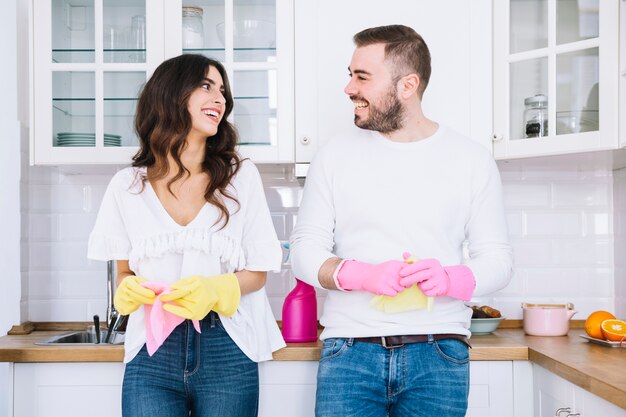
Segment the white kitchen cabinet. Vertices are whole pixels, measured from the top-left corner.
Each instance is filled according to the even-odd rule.
[[[293,0],[195,0],[193,4],[201,15],[197,33],[191,25],[183,25],[183,0],[44,0],[34,0],[30,3],[32,22],[31,59],[31,164],[55,165],[76,164],[128,164],[138,145],[133,125],[137,95],[148,77],[163,60],[184,53],[197,53],[212,57],[224,63],[232,86],[235,103],[232,119],[240,132],[240,153],[256,162],[294,162],[293,125]]]
[[[121,390],[124,368],[123,363],[21,363],[11,364],[13,377],[13,417],[68,417],[88,415],[92,417],[112,417],[121,416]],[[531,383],[530,375],[525,369],[531,367],[527,361],[471,361],[471,372],[469,406],[467,417],[528,417],[526,409],[532,401],[525,397],[525,386]],[[317,361],[271,361],[262,363],[259,368],[260,388],[259,417],[314,417]],[[514,389],[516,383],[520,387]]]
[[[121,416],[121,393],[124,370],[123,363],[21,363],[13,364],[13,416],[46,417],[77,417],[87,415],[94,417],[112,417]],[[314,417],[314,410],[317,366],[317,361],[300,361],[294,362],[273,361],[260,363],[259,372],[260,386],[259,417]]]
[[[538,365],[533,364],[533,377],[535,417],[555,417],[553,416],[565,417],[569,414],[578,417],[626,417],[626,410],[619,407],[581,388]],[[559,415],[558,410],[562,410]]]
[[[77,417],[87,415],[91,417],[112,417],[121,416],[121,393],[124,370],[123,363],[19,363],[13,364],[13,416],[46,417]],[[316,361],[302,361],[292,362],[272,361],[259,364],[260,388],[259,417],[313,417],[314,411],[317,365]]]
[[[360,30],[374,26],[394,24],[404,24],[413,28],[423,36],[431,52],[432,75],[424,96],[423,105],[426,116],[451,127],[481,143],[491,150],[492,102],[491,65],[491,0],[458,0],[428,1],[389,0],[383,3],[373,0],[296,0],[295,7],[296,135],[296,163],[308,163],[318,148],[331,138],[347,134],[353,129],[353,106],[343,90],[349,80],[348,69],[354,48],[352,36]]]
[[[259,417],[314,417],[316,382],[318,361],[270,361],[261,363],[259,367],[260,390],[259,409]]]
[[[621,145],[618,133],[619,64],[618,59],[619,23],[619,2],[614,0],[508,0],[494,2],[494,55],[493,59],[494,105],[494,157],[504,159],[618,149]],[[534,110],[524,112],[539,96],[543,96],[545,107],[541,112]]]
[[[14,397],[13,412],[14,417],[28,416],[33,417],[67,417],[88,415],[92,417],[112,417],[121,416],[121,388],[124,366],[120,363],[14,363],[13,388]]]
[[[528,417],[532,409],[532,395],[530,389],[532,378],[530,365],[529,361],[471,361],[470,366],[470,388],[467,417]]]

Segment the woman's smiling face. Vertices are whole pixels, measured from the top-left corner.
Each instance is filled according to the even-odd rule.
[[[214,136],[217,132],[219,123],[222,119],[225,109],[226,100],[223,94],[224,90],[223,80],[221,75],[215,67],[210,66],[205,78],[200,86],[193,92],[189,98],[187,108],[190,114],[192,122],[192,127],[188,136],[199,136],[204,140],[208,137]]]

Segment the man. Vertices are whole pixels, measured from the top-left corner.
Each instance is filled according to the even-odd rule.
[[[511,276],[512,254],[508,241],[498,170],[490,154],[480,145],[430,120],[422,112],[421,101],[430,77],[430,53],[422,38],[411,28],[395,25],[367,29],[353,36],[356,47],[349,68],[350,80],[344,90],[354,104],[354,123],[361,129],[352,136],[334,140],[318,152],[310,168],[297,221],[291,238],[292,264],[295,275],[312,285],[329,289],[321,319],[323,348],[319,365],[316,416],[465,416],[469,386],[469,327],[471,311],[465,304],[472,296],[490,293],[506,286]],[[417,298],[399,299],[408,290],[431,298],[432,303],[423,304]],[[467,260],[462,253],[465,241],[468,249]]]

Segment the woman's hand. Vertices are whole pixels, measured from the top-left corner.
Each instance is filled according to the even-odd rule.
[[[201,320],[212,310],[222,315],[230,317],[235,313],[239,304],[241,292],[237,277],[233,272],[215,276],[190,276],[177,281],[172,284],[173,292],[161,296],[160,300],[164,302],[163,309],[184,318],[192,320]]]
[[[156,297],[156,294],[151,290],[142,286],[141,282],[146,281],[146,279],[132,275],[128,275],[122,280],[115,293],[114,302],[114,306],[121,315],[127,315],[137,310],[142,304],[153,304]]]

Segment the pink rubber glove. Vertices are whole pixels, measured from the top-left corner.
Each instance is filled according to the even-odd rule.
[[[475,279],[471,270],[466,265],[460,265],[443,267],[437,259],[426,259],[410,264],[405,264],[404,268],[400,271],[400,283],[407,288],[416,283],[425,295],[430,297],[439,296],[447,296],[466,301],[470,300],[475,289]]]
[[[364,290],[379,295],[383,295],[394,296],[405,289],[400,283],[400,270],[408,264],[402,261],[389,261],[379,264],[370,264],[358,261],[348,260],[343,262],[336,273],[336,281],[342,290]]]

